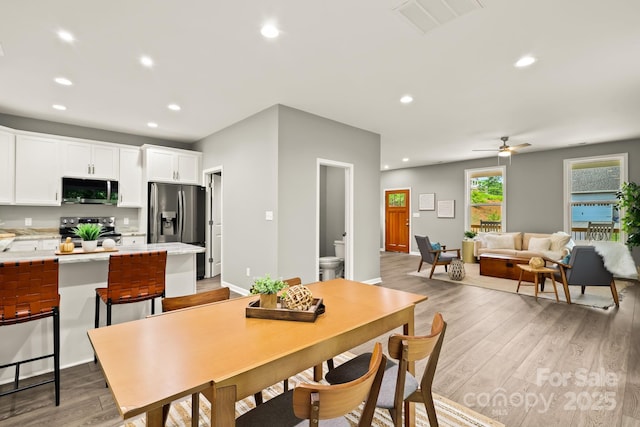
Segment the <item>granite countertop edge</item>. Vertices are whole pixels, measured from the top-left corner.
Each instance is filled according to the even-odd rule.
[[[151,244],[128,246],[119,246],[117,252],[98,252],[86,254],[60,255],[56,255],[54,251],[32,251],[22,252],[18,251],[14,252],[4,252],[0,253],[0,262],[7,262],[28,261],[41,259],[58,258],[60,264],[67,264],[98,261],[106,261],[111,254],[117,253],[122,254],[135,253],[158,250],[167,250],[168,256],[193,254],[205,252],[205,248],[203,247],[181,243],[160,243],[158,244]]]

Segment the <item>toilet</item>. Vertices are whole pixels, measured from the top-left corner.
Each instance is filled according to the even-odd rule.
[[[331,256],[321,257],[319,260],[319,264],[322,281],[325,281],[333,279],[337,277],[343,277],[344,253],[344,240],[334,240],[335,256]]]

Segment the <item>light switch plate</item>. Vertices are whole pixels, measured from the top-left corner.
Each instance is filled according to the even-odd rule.
[[[129,218],[125,217],[123,220],[123,224],[125,225],[129,225]]]
[[[25,218],[25,226],[32,226],[32,218]]]
[[[414,212],[413,215],[414,218],[416,218],[420,217],[420,213],[418,212]]]
[[[265,219],[269,221],[273,220],[273,211],[266,211],[265,214]]]

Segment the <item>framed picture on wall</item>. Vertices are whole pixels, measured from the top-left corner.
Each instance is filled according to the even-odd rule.
[[[437,218],[454,218],[455,212],[455,200],[442,200],[438,202]]]
[[[425,193],[419,195],[419,210],[422,211],[431,211],[435,210],[435,193]]]

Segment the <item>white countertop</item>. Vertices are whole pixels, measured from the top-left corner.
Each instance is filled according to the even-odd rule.
[[[40,259],[57,257],[60,264],[88,262],[95,261],[107,260],[112,253],[133,253],[149,251],[167,250],[168,256],[175,255],[195,254],[205,252],[204,247],[175,242],[177,243],[170,243],[148,244],[130,246],[117,246],[118,252],[96,252],[85,254],[61,255],[56,255],[54,251],[50,251],[4,252],[0,252],[0,262],[7,262],[26,261]]]

